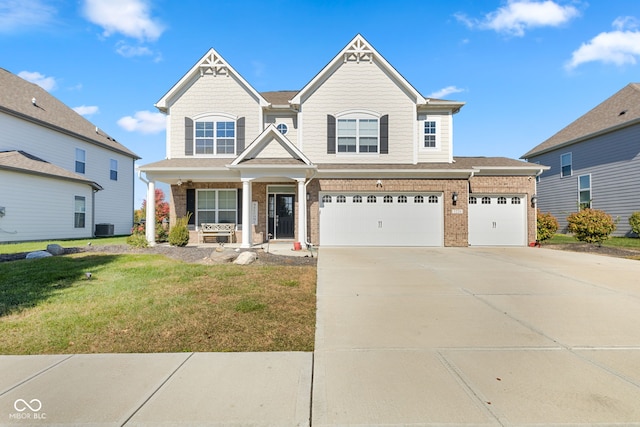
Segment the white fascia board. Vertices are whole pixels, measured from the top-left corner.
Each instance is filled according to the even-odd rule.
[[[168,100],[178,91],[191,79],[197,74],[200,74],[200,69],[202,64],[209,55],[215,55],[222,59],[227,70],[235,76],[257,99],[261,107],[265,107],[270,104],[241,76],[215,49],[210,48],[182,78],[154,105],[158,109],[163,112],[166,112],[168,108]]]
[[[414,102],[417,104],[424,104],[426,100],[387,60],[361,35],[358,34],[317,74],[317,75],[298,92],[295,97],[291,100],[291,104],[300,105],[301,100],[306,93],[315,88],[317,84],[325,79],[327,75],[334,69],[339,61],[343,61],[344,56],[347,51],[356,41],[360,41],[366,44],[373,54],[373,60],[377,60],[389,74],[393,76],[410,93],[414,96]]]
[[[353,169],[349,170],[343,169],[337,169],[333,170],[319,170],[315,178],[331,178],[333,177],[346,179],[351,178],[371,177],[372,178],[380,177],[423,178],[443,179],[448,178],[468,179],[476,172],[472,169],[457,169],[453,170],[433,169]]]
[[[542,171],[549,170],[550,166],[536,165],[534,166],[516,166],[494,167],[474,167],[475,175],[514,175],[519,176],[536,175],[542,172]]]

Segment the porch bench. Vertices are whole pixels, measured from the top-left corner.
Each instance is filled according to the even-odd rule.
[[[223,236],[228,238],[227,242],[232,244],[232,240],[235,233],[235,223],[202,223],[198,231],[199,239],[199,243],[205,243],[205,239],[208,237],[216,237]]]

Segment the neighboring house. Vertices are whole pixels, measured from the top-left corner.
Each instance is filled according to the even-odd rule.
[[[97,227],[98,234],[129,234],[132,226],[134,206],[134,163],[139,157],[40,87],[0,68],[0,178],[0,242],[93,237]]]
[[[171,219],[191,213],[190,225],[195,231],[204,223],[233,223],[242,230],[241,245],[248,248],[255,240],[253,232],[276,239],[321,245],[414,246],[524,245],[536,239],[535,210],[531,205],[536,176],[544,167],[508,158],[453,157],[453,117],[465,103],[425,98],[360,35],[355,36],[302,90],[259,93],[212,48],[155,104],[167,117],[166,159],[140,167],[149,181],[148,201],[152,199],[156,181],[171,184]],[[147,229],[147,238],[152,241],[155,233]]]
[[[585,207],[603,210],[618,220],[617,229],[614,235],[622,236],[632,233],[627,219],[635,211],[640,211],[640,196],[636,192],[640,186],[640,83],[631,83],[548,139],[525,154],[521,158],[552,167],[538,178],[538,206],[542,211],[552,213],[560,222],[560,231],[567,232],[566,216]]]

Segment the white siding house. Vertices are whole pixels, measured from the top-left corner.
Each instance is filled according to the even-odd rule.
[[[147,200],[152,200],[156,181],[171,184],[171,219],[190,214],[194,240],[205,223],[232,223],[244,248],[256,242],[251,233],[274,239],[326,245],[411,246],[466,246],[470,244],[524,245],[535,240],[535,210],[529,201],[535,192],[535,176],[546,167],[507,158],[453,157],[453,117],[464,106],[463,102],[424,98],[362,35],[357,35],[299,91],[257,92],[212,48],[157,102],[156,107],[168,116],[167,159],[140,167],[149,181]],[[483,194],[478,209],[467,209],[475,194]],[[470,240],[470,223],[480,232]],[[146,237],[153,242],[154,234],[149,226]]]
[[[0,69],[0,157],[0,172],[3,184],[0,188],[0,242],[94,237],[97,224],[109,224],[105,229],[114,234],[128,234],[132,228],[133,210],[134,161],[139,157],[41,88],[5,70]]]

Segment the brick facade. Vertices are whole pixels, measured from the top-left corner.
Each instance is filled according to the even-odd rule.
[[[535,191],[535,179],[531,177],[497,176],[475,176],[469,179],[382,179],[382,189],[377,184],[378,179],[313,179],[307,187],[309,198],[307,205],[307,236],[313,244],[319,244],[319,192],[360,192],[364,193],[435,192],[443,194],[444,210],[444,247],[461,247],[468,246],[468,198],[470,194],[489,194],[522,195],[526,196],[527,212],[528,242],[536,241],[536,210],[529,202]],[[214,189],[243,188],[240,182],[230,183],[195,183],[191,185],[171,186],[171,219],[186,215],[186,188],[205,189]],[[258,202],[258,222],[255,232],[263,232],[266,239],[268,230],[267,223],[267,186],[272,185],[283,185],[283,182],[257,182],[252,184],[252,201]],[[299,217],[299,202],[296,194],[295,217]],[[457,201],[454,205],[452,196],[454,192],[458,195]],[[295,225],[295,235],[298,236],[298,222],[296,218]]]

